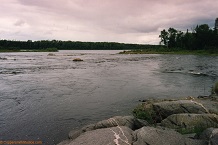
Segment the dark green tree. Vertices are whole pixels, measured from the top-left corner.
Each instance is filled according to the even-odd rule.
[[[164,29],[165,30],[162,30],[160,35],[159,36],[161,39],[161,43],[162,43],[167,46],[168,46],[169,37],[169,33]]]
[[[196,40],[195,43],[196,49],[204,49],[210,46],[212,42],[213,36],[213,32],[207,24],[204,24],[200,25],[198,27],[198,24],[194,30],[194,35]]]
[[[176,46],[177,41],[176,43],[177,33],[178,31],[177,30],[173,28],[169,28],[168,30],[169,38],[168,46],[172,48],[172,47],[176,47],[177,45]]]
[[[184,48],[184,33],[181,31],[177,31],[176,40],[176,47],[180,48]]]

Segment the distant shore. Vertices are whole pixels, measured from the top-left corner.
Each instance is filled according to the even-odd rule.
[[[118,53],[121,54],[171,54],[188,55],[205,55],[218,56],[218,52],[217,52],[213,50],[183,50],[173,49],[169,50],[167,49],[163,49],[159,48],[161,49],[138,49],[128,50],[124,50],[121,52]],[[45,49],[0,49],[0,53],[4,53],[21,52],[58,52],[59,50],[55,48],[49,48]]]
[[[48,48],[44,49],[0,49],[0,53],[4,53],[17,52],[58,52],[58,49],[56,48]]]
[[[157,49],[145,49],[143,50],[129,50],[120,52],[119,54],[173,54],[188,55],[209,55],[218,56],[218,52],[217,52],[213,50],[178,50],[174,49],[170,50],[163,49],[165,50]]]

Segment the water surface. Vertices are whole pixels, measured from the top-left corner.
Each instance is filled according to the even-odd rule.
[[[137,105],[139,100],[150,98],[176,97],[206,95],[210,94],[211,87],[214,82],[218,80],[218,57],[214,56],[174,55],[143,54],[137,55],[126,55],[116,54],[120,51],[62,51],[54,53],[56,56],[48,56],[48,53],[35,52],[15,53],[0,53],[0,140],[41,140],[46,144],[55,144],[66,138],[69,131],[91,123],[117,115],[130,115],[133,107]],[[75,58],[80,58],[84,60],[83,62],[77,62],[71,61]]]

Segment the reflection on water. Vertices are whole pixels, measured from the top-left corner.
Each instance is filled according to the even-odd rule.
[[[181,55],[123,55],[115,54],[120,51],[62,51],[54,53],[55,55],[48,56],[48,53],[0,53],[0,96],[0,140],[41,140],[46,144],[53,144],[59,142],[67,137],[68,132],[83,125],[90,123],[116,115],[126,115],[131,114],[131,110],[138,102],[138,100],[155,97],[171,97],[209,95],[212,84],[218,79],[218,63],[218,57],[207,56]],[[80,58],[84,60],[83,62],[74,62],[73,58]]]

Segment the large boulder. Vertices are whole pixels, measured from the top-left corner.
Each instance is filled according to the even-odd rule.
[[[207,141],[209,145],[218,145],[218,128],[209,128],[204,131],[199,135],[199,139],[206,140]]]
[[[187,133],[200,132],[207,128],[212,127],[218,127],[218,115],[212,114],[191,114],[185,113],[187,114],[176,114],[172,115],[161,121],[161,125],[165,127],[175,129],[181,132],[182,133]]]
[[[135,117],[131,116],[115,116],[115,117],[107,119],[107,120],[100,121],[95,124],[88,125],[79,130],[75,131],[74,130],[69,133],[69,137],[70,139],[74,139],[76,138],[83,133],[89,131],[103,128],[107,128],[119,126],[125,126],[133,130],[135,130],[147,125],[149,124],[147,122],[143,120],[137,119]]]
[[[209,100],[204,101],[196,98],[191,97],[180,100],[147,100],[133,110],[133,113],[135,117],[146,120],[151,124],[159,123],[164,119],[173,114],[189,113],[198,114],[202,114],[213,113],[218,114],[218,102],[213,101]]]
[[[147,125],[149,124],[145,121],[138,119],[134,118],[136,117],[130,116],[116,116],[112,118],[110,118],[106,120],[101,121],[95,124],[95,127],[96,129],[101,128],[105,128],[117,126],[126,126],[133,130],[135,130]]]
[[[200,103],[193,100],[179,100],[175,101],[166,101],[155,103],[153,105],[154,111],[155,109],[156,114],[160,115],[162,119],[164,119],[169,116],[173,114],[188,113],[193,113],[200,114],[209,113],[208,109],[205,107]]]
[[[133,141],[132,132],[133,132],[130,128],[123,126],[116,126],[118,127],[107,128],[94,130],[92,131],[88,131],[82,134],[77,138],[73,140],[70,140],[59,143],[58,145],[110,145],[108,144],[115,145],[131,145]]]
[[[152,127],[144,127],[140,129],[135,131],[133,134],[135,140],[134,141],[133,145],[206,145],[206,142],[202,140],[196,140],[188,138],[186,138],[177,132],[169,129],[165,129],[165,130]]]
[[[213,98],[209,97],[205,98],[197,98],[190,97],[179,100],[172,99],[162,100],[143,100],[143,103],[134,109],[133,113],[135,117],[131,116],[117,116],[110,118],[106,120],[100,121],[94,124],[88,125],[76,131],[71,131],[69,134],[69,139],[62,142],[58,145],[68,145],[93,144],[97,145],[104,144],[116,144],[123,145],[127,144],[138,145],[203,145],[208,145],[208,141],[212,145],[218,145],[217,142],[218,136],[217,131],[212,130],[207,130],[207,132],[203,134],[199,137],[194,135],[202,133],[206,129],[210,127],[218,128],[218,101]],[[157,126],[155,128],[150,126]]]

